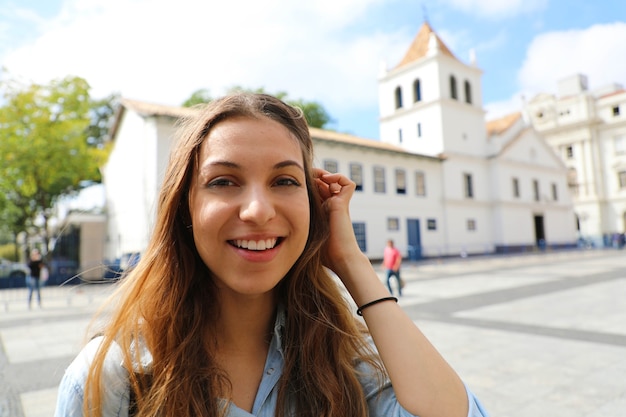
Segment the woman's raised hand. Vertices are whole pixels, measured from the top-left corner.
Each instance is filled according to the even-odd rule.
[[[349,212],[349,204],[356,187],[355,183],[345,176],[338,173],[331,173],[317,168],[315,172],[316,177],[315,181],[329,220],[330,228],[330,236],[326,246],[328,267],[341,277],[343,273],[355,256],[362,257],[362,253],[359,248],[356,240]]]

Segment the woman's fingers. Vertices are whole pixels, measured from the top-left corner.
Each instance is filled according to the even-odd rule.
[[[314,171],[316,175],[316,182],[321,196],[324,201],[331,197],[331,196],[341,194],[345,187],[349,192],[354,187],[354,183],[344,175],[337,173],[332,173],[319,169],[315,169]]]

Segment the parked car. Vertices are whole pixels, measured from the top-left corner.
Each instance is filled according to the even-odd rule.
[[[9,261],[5,259],[0,259],[0,278],[21,278],[23,279],[30,274],[30,270],[26,264]]]

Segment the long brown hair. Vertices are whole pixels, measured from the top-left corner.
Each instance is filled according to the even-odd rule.
[[[86,415],[101,416],[102,400],[100,379],[106,354],[114,342],[120,346],[126,369],[136,369],[130,375],[130,385],[137,398],[137,416],[196,416],[219,417],[227,410],[218,398],[231,387],[225,374],[216,364],[213,353],[204,341],[211,333],[218,314],[215,288],[208,277],[210,273],[196,251],[189,225],[190,221],[188,194],[193,173],[197,166],[199,149],[212,127],[221,121],[234,117],[267,117],[284,125],[298,141],[302,149],[310,207],[310,224],[308,240],[304,251],[277,288],[278,300],[285,307],[286,319],[283,340],[285,359],[284,371],[279,385],[277,417],[293,413],[301,417],[344,416],[364,417],[368,414],[365,399],[355,371],[355,363],[361,359],[374,365],[362,332],[336,282],[323,267],[323,247],[329,232],[327,220],[313,176],[313,147],[306,121],[301,111],[269,95],[240,93],[224,97],[196,110],[190,117],[181,120],[176,141],[160,193],[155,227],[150,242],[137,267],[124,279],[116,295],[119,300],[103,333],[104,339],[91,367],[87,382],[84,409]],[[153,358],[151,370],[141,369],[139,345],[145,345]]]

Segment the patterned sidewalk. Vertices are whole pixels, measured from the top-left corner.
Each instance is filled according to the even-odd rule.
[[[610,251],[539,253],[520,256],[469,258],[404,264],[402,272],[407,284],[399,302],[478,396],[493,416],[522,417],[583,415],[589,417],[620,416],[626,408],[626,302],[626,251]],[[112,290],[112,285],[89,285],[81,287],[43,288],[43,309],[27,310],[25,290],[0,291],[0,417],[36,417],[51,416],[56,402],[57,387],[64,370],[85,341],[85,330],[96,307]],[[382,280],[384,273],[380,265],[375,265]]]

